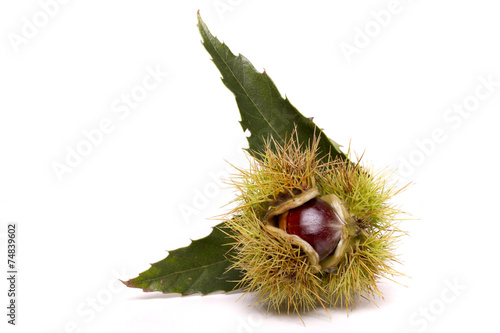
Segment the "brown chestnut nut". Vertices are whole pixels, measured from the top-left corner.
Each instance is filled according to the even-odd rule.
[[[338,215],[330,204],[318,198],[314,198],[300,206],[289,210],[279,216],[279,228],[290,234],[297,235],[312,246],[319,256],[319,260],[323,259],[333,252],[341,239],[342,227],[343,223]]]

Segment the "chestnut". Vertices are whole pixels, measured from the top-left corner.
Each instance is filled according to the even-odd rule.
[[[321,261],[334,251],[341,238],[342,228],[343,222],[330,204],[323,200],[318,198],[313,198],[300,206],[289,210],[279,216],[279,228],[290,234],[296,235],[311,245],[318,254]]]

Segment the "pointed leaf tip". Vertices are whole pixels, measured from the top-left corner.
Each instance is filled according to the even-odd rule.
[[[253,134],[248,139],[250,150],[258,153],[265,151],[265,140],[271,137],[282,146],[295,129],[300,143],[305,143],[304,147],[314,135],[319,137],[318,149],[320,157],[330,155],[332,159],[339,157],[343,159],[348,159],[327,137],[310,119],[305,117],[289,102],[288,98],[283,98],[275,85],[265,70],[261,73],[257,71],[250,61],[241,54],[234,55],[228,47],[213,36],[199,15],[198,20],[198,27],[203,40],[204,47],[211,56],[214,63],[221,73],[224,85],[234,94],[241,116],[240,123],[244,131],[249,130]]]
[[[132,288],[140,288],[136,286],[133,283],[133,279],[127,280],[129,281],[124,281],[120,279],[118,280],[123,283],[126,286]]]
[[[145,291],[158,291],[166,293],[178,293],[183,295],[196,293],[207,294],[218,291],[232,291],[238,284],[231,281],[240,280],[240,272],[234,269],[229,269],[231,264],[226,257],[232,250],[223,246],[227,241],[227,235],[219,229],[223,227],[224,223],[220,223],[207,237],[198,240],[194,240],[189,246],[171,251],[166,258],[154,264],[147,270],[135,278],[125,282],[124,284],[133,288],[141,288]]]

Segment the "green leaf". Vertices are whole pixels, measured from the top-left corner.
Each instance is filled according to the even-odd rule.
[[[265,140],[271,137],[283,146],[295,128],[300,142],[307,145],[314,135],[320,137],[319,146],[320,156],[330,154],[332,158],[338,157],[347,158],[339,149],[338,144],[328,138],[310,119],[303,116],[287,99],[283,99],[273,82],[265,72],[259,73],[247,59],[241,55],[235,56],[226,45],[218,41],[209,31],[198,13],[198,26],[203,39],[203,43],[223,77],[222,82],[234,93],[241,116],[241,125],[244,131],[248,129],[252,133],[248,139],[250,148],[253,152],[262,152],[265,148]],[[224,223],[220,223],[207,237],[194,241],[187,247],[171,251],[166,258],[156,263],[137,277],[123,283],[129,287],[141,288],[145,291],[156,291],[186,295],[196,293],[207,294],[219,291],[233,291],[241,280],[241,272],[235,269],[230,269],[231,263],[228,259],[234,250],[226,244],[232,242],[230,229],[224,228]]]
[[[266,72],[260,73],[254,67],[242,54],[235,56],[227,46],[212,35],[198,13],[198,27],[202,37],[204,46],[222,75],[222,80],[226,87],[234,93],[241,116],[241,125],[244,131],[249,130],[251,135],[248,139],[250,151],[263,152],[265,148],[265,140],[272,136],[282,146],[296,127],[299,142],[307,145],[314,135],[320,136],[319,148],[319,156],[330,154],[332,158],[339,157],[346,159],[345,155],[339,150],[339,145],[329,139],[310,119],[303,116],[287,99],[283,99],[275,85]]]
[[[232,291],[240,280],[240,272],[234,269],[227,271],[231,264],[227,257],[231,255],[231,246],[225,246],[233,240],[227,234],[231,231],[224,227],[224,222],[215,227],[207,237],[194,241],[187,247],[171,251],[166,258],[154,264],[139,276],[123,283],[128,287],[141,288],[145,291],[158,291],[166,293],[178,293],[184,295],[196,293],[207,294],[218,291]]]

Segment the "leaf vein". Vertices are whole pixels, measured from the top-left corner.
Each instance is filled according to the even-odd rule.
[[[244,93],[248,98],[254,106],[261,116],[266,122],[269,126],[283,142],[283,139],[278,132],[257,105],[248,92],[242,84],[234,72],[219,51],[215,45],[210,38],[206,39],[211,43],[214,50],[227,68],[227,69],[241,88]],[[241,54],[239,54],[236,58],[241,61],[243,61]],[[230,53],[229,48],[226,53]],[[247,63],[242,66],[246,67]],[[244,70],[243,72],[243,78],[244,76]],[[265,82],[268,84],[269,86],[269,82]],[[224,43],[222,44],[227,47]],[[261,75],[261,73],[256,73]],[[207,31],[204,32],[207,33]]]

